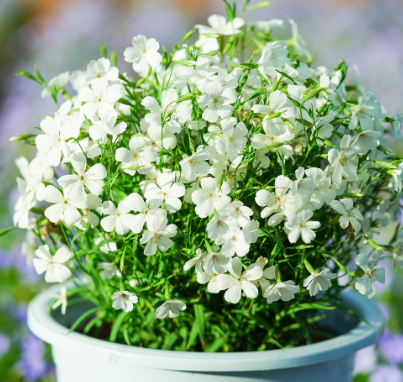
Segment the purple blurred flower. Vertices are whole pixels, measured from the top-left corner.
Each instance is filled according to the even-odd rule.
[[[45,348],[43,342],[32,334],[30,334],[24,341],[22,344],[22,355],[21,360],[19,364],[22,374],[28,382],[32,382],[46,374],[48,370],[48,368],[43,358],[44,358]]]
[[[398,364],[403,363],[403,335],[392,335],[386,330],[382,336],[379,341],[379,348],[384,358],[388,363],[393,364]]]
[[[8,337],[1,333],[0,334],[0,356],[7,352],[10,346],[10,341]]]
[[[375,346],[373,345],[360,350],[356,353],[355,358],[354,374],[367,374],[372,372],[376,363]]]
[[[378,365],[375,370],[370,379],[370,382],[403,382],[403,373],[397,368],[393,366],[383,365]]]

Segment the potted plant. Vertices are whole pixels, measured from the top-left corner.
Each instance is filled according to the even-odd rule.
[[[28,231],[29,246],[37,244],[33,265],[48,283],[62,283],[39,295],[30,305],[28,323],[33,332],[52,345],[59,381],[99,381],[115,379],[243,381],[259,379],[280,381],[322,380],[325,372],[328,381],[350,381],[354,352],[375,342],[383,329],[383,318],[375,304],[368,299],[375,295],[375,281],[384,282],[384,270],[377,266],[381,253],[401,264],[401,234],[398,228],[388,245],[377,244],[374,233],[391,218],[395,218],[400,208],[403,162],[388,149],[385,137],[402,127],[401,112],[390,118],[372,92],[364,92],[358,73],[354,85],[345,85],[347,66],[344,60],[331,71],[323,67],[311,67],[312,56],[292,19],[292,38],[286,42],[273,32],[284,24],[278,20],[246,24],[226,2],[228,17],[215,15],[208,17],[209,26],[197,25],[199,35],[192,44],[193,29],[168,53],[156,40],[139,34],[123,54],[126,61],[132,63],[135,77],[118,71],[115,54],[101,46],[102,59],[90,62],[85,72],[64,73],[47,83],[37,69],[33,74],[18,72],[44,85],[44,94],[53,97],[59,109],[41,121],[38,134],[27,134],[12,138],[36,146],[38,153],[30,163],[22,157],[16,161],[23,177],[17,179],[21,196],[16,206],[15,226]],[[55,315],[49,307],[60,309]]]

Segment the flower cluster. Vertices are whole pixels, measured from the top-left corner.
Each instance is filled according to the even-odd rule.
[[[135,328],[137,321],[143,329],[150,312],[158,319],[177,317],[184,328],[214,313],[218,320],[239,315],[249,317],[248,327],[264,327],[269,345],[278,343],[264,325],[265,319],[273,329],[288,321],[296,327],[302,325],[295,312],[302,315],[312,301],[334,302],[347,284],[351,284],[361,293],[372,297],[375,293],[374,281],[384,282],[384,270],[376,268],[380,252],[393,256],[396,264],[401,264],[402,234],[397,230],[389,245],[379,245],[372,239],[378,227],[384,226],[400,212],[403,162],[387,148],[386,134],[401,128],[401,113],[391,118],[372,92],[361,93],[361,87],[344,84],[348,65],[343,61],[332,71],[322,66],[311,67],[312,57],[292,20],[293,39],[279,41],[271,31],[284,23],[280,20],[248,24],[231,10],[228,18],[215,15],[208,17],[209,26],[197,25],[199,36],[194,44],[187,43],[194,31],[190,31],[169,55],[155,39],[137,35],[124,53],[124,59],[132,65],[137,81],[117,69],[114,54],[89,63],[87,70],[70,79],[75,95],[70,94],[67,87],[52,88],[52,94],[61,94],[65,99],[53,116],[47,116],[40,124],[40,133],[12,138],[37,146],[37,155],[30,163],[22,157],[16,161],[23,177],[17,179],[21,196],[15,208],[14,225],[36,234],[40,244],[34,264],[38,273],[45,273],[46,282],[64,282],[73,275],[79,279],[77,292],[103,308],[102,319],[113,323],[120,308],[126,313],[118,338],[127,343],[145,343],[153,347],[153,336]],[[164,320],[154,326],[165,334],[172,324]],[[217,339],[219,330],[211,323],[209,334]],[[193,346],[194,339],[185,340],[185,350]],[[231,350],[235,348],[228,336],[224,341]],[[199,328],[200,341],[203,345],[205,333]],[[188,307],[194,305],[194,317]],[[354,260],[360,268],[353,270]]]

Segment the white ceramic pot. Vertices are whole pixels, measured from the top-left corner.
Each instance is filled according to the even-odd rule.
[[[132,381],[151,382],[155,381],[162,382],[241,382],[261,380],[275,382],[347,382],[351,381],[355,352],[376,342],[383,330],[384,322],[383,315],[374,302],[353,291],[343,291],[343,304],[356,312],[370,324],[359,321],[343,310],[326,311],[325,323],[340,335],[332,339],[317,343],[284,350],[274,350],[255,352],[211,353],[167,351],[126,346],[96,339],[74,332],[68,334],[68,329],[57,321],[74,319],[87,309],[79,304],[69,307],[66,317],[56,320],[50,313],[49,305],[53,296],[59,291],[59,285],[42,293],[31,302],[28,311],[28,326],[35,335],[52,345],[53,358],[56,363],[57,382],[125,382]]]

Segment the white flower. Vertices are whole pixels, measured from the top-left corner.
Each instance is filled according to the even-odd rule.
[[[224,295],[224,299],[228,302],[236,304],[240,301],[241,295],[242,290],[248,298],[255,298],[258,294],[258,290],[254,284],[250,281],[258,280],[262,277],[263,271],[259,265],[253,264],[248,267],[243,273],[242,270],[242,261],[238,258],[233,258],[227,265],[228,270],[232,275],[221,274],[217,276],[218,287],[222,290],[227,290]]]
[[[61,312],[63,316],[66,312],[67,304],[67,298],[66,293],[67,295],[67,290],[65,286],[62,286],[61,288],[60,295],[56,295],[52,296],[57,299],[56,300],[52,307],[53,310],[61,306]]]
[[[379,259],[379,254],[375,252],[372,255],[372,259],[370,260],[368,255],[361,253],[357,255],[355,261],[358,266],[365,272],[364,276],[358,278],[355,284],[356,289],[362,294],[367,295],[370,299],[375,295],[376,291],[374,281],[377,281],[381,283],[385,283],[385,269],[382,268],[378,269],[376,267],[378,263]]]
[[[191,83],[195,83],[196,85],[203,79],[211,77],[217,73],[220,69],[217,65],[213,65],[213,62],[210,57],[206,56],[199,56],[196,63],[195,70],[192,74],[192,76],[190,79]]]
[[[202,273],[203,271],[202,266],[204,262],[204,258],[206,257],[206,252],[202,252],[200,248],[196,249],[196,257],[193,258],[187,261],[184,266],[184,271],[186,271],[190,269],[191,267],[195,266],[195,268],[198,273]]]
[[[223,273],[227,271],[226,265],[230,260],[230,258],[224,254],[212,252],[212,253],[207,254],[204,258],[204,268],[206,273],[209,274],[213,273],[218,274],[219,274]]]
[[[259,227],[260,223],[256,220],[252,220],[242,228],[244,229],[244,230],[249,232],[251,236],[251,243],[255,243],[260,235],[260,231]]]
[[[17,178],[17,181],[19,189],[22,194],[31,194],[31,198],[35,198],[39,201],[42,201],[44,197],[45,186],[42,180],[43,177],[49,167],[46,161],[42,161],[37,158],[33,160],[28,165],[28,161],[22,157],[16,160],[16,164],[24,178],[24,179]]]
[[[299,33],[297,24],[293,21],[295,20],[290,19],[289,21],[291,25],[292,33],[292,39],[294,47],[298,54],[299,55],[309,60],[312,58],[312,55],[308,49],[308,46],[306,42]]]
[[[115,142],[118,136],[126,130],[127,126],[125,122],[116,123],[117,118],[118,114],[114,110],[110,110],[106,109],[101,112],[101,119],[95,119],[93,124],[89,127],[89,134],[92,139],[100,142],[104,144],[107,142],[107,137],[108,135],[112,136],[112,141]]]
[[[333,172],[332,178],[334,183],[341,184],[343,175],[348,181],[355,181],[357,174],[358,158],[356,149],[352,145],[352,138],[350,135],[346,135],[341,139],[340,146],[340,150],[333,148],[329,151],[328,156],[328,160],[331,165]]]
[[[86,87],[80,90],[78,96],[78,100],[85,103],[81,106],[80,111],[88,118],[92,118],[97,111],[104,110],[109,110],[113,109],[115,102],[123,95],[122,90],[120,85],[114,85],[110,86],[108,82],[105,78],[98,78],[91,81],[91,87]]]
[[[81,217],[80,213],[78,212],[75,203],[77,201],[72,198],[68,191],[62,195],[58,189],[50,185],[45,188],[44,198],[48,203],[53,203],[53,205],[47,208],[44,213],[47,218],[54,224],[60,220],[64,220],[67,225],[71,225],[77,222]]]
[[[182,203],[180,199],[185,193],[185,188],[183,184],[178,182],[173,183],[175,179],[175,175],[172,173],[164,173],[159,176],[157,180],[157,184],[151,183],[147,185],[144,195],[147,201],[147,204],[151,204],[152,208],[160,207],[163,202],[165,203],[165,207],[169,212],[174,213],[181,209]]]
[[[227,87],[224,88],[218,81],[201,80],[199,84],[199,88],[203,94],[199,98],[199,106],[203,109],[205,109],[202,116],[204,120],[213,123],[217,121],[219,117],[223,119],[228,118],[233,110],[233,106],[231,104],[235,102],[237,97],[235,90],[233,88]]]
[[[238,123],[234,128],[234,124],[230,121],[222,121],[221,125],[222,127],[222,133],[224,137],[215,141],[215,146],[218,153],[222,155],[226,154],[227,158],[232,161],[238,157],[238,154],[243,152],[245,148],[247,142],[247,138],[248,130],[243,122]]]
[[[355,234],[358,234],[361,229],[361,222],[363,221],[363,217],[361,213],[357,208],[353,208],[353,203],[352,199],[341,199],[340,201],[334,200],[330,204],[333,209],[337,211],[341,215],[339,221],[341,228],[346,229],[351,224]]]
[[[134,36],[132,42],[133,47],[129,47],[125,49],[124,54],[125,61],[132,63],[133,69],[134,71],[138,72],[140,76],[145,77],[147,74],[149,67],[155,68],[161,63],[162,57],[160,53],[158,53],[159,47],[159,43],[153,38],[148,39],[142,35]]]
[[[126,235],[127,233],[132,227],[134,220],[134,215],[130,214],[130,207],[128,207],[126,202],[123,199],[116,208],[113,202],[109,201],[105,201],[102,206],[102,213],[105,215],[109,215],[101,220],[101,226],[106,232],[110,232],[114,230],[119,235]]]
[[[102,262],[98,264],[98,268],[104,270],[104,277],[107,279],[111,279],[116,275],[120,276],[120,273],[116,265],[112,263]]]
[[[161,94],[161,107],[155,98],[149,96],[144,98],[141,103],[145,108],[151,111],[150,113],[145,115],[145,120],[148,124],[161,126],[165,119],[170,113],[170,119],[164,123],[164,127],[168,129],[171,133],[176,134],[181,132],[181,125],[179,122],[183,123],[191,118],[191,109],[186,106],[188,105],[184,102],[177,104],[178,95],[174,89],[163,90]]]
[[[76,174],[66,175],[59,178],[58,181],[64,192],[69,194],[72,199],[77,200],[82,200],[85,196],[85,186],[93,195],[98,196],[102,194],[104,181],[102,180],[108,176],[105,168],[102,164],[98,163],[86,170],[86,159],[83,153],[78,153],[73,156],[73,158],[71,162]]]
[[[176,137],[171,132],[164,128],[163,128],[161,134],[161,126],[157,125],[150,125],[147,131],[147,134],[150,140],[149,144],[151,148],[158,152],[164,147],[166,149],[172,149],[176,147],[177,141]]]
[[[142,197],[137,193],[131,193],[124,201],[124,203],[129,210],[133,211],[138,212],[131,220],[131,230],[135,233],[140,233],[143,228],[144,224],[149,222],[153,218],[156,216],[166,217],[167,214],[165,210],[158,208],[154,208],[147,206]]]
[[[300,209],[306,205],[310,200],[315,188],[315,182],[313,178],[309,176],[303,179],[304,173],[304,167],[299,167],[296,171],[296,180],[292,184],[290,188],[290,194],[294,199],[294,204],[296,209]]]
[[[260,105],[260,104],[252,106],[253,113],[266,114],[266,118],[270,117],[277,113],[282,113],[281,116],[270,120],[270,123],[278,123],[282,122],[280,118],[285,118],[293,121],[295,117],[294,109],[294,105],[292,103],[282,91],[277,90],[269,94],[268,105]]]
[[[314,208],[318,209],[322,208],[324,203],[330,204],[332,200],[336,199],[336,193],[331,187],[331,179],[327,175],[327,168],[324,172],[321,169],[312,167],[312,168],[305,170],[306,175],[314,180],[315,186],[312,196],[310,200]]]
[[[332,284],[329,280],[336,278],[338,274],[332,273],[327,273],[330,269],[324,269],[319,273],[313,273],[308,277],[304,281],[303,285],[309,292],[310,296],[316,296],[320,291],[324,291],[330,288]]]
[[[308,221],[314,215],[311,209],[306,209],[302,210],[296,214],[290,216],[285,224],[284,223],[285,230],[288,235],[288,240],[292,243],[296,243],[301,236],[304,243],[308,244],[315,239],[316,235],[313,230],[319,228],[321,224],[317,221]]]
[[[173,318],[179,316],[180,312],[180,311],[184,311],[186,308],[186,304],[180,301],[176,300],[170,300],[161,305],[156,311],[155,313],[155,317],[159,319],[162,319],[169,315],[169,318]]]
[[[249,251],[252,240],[251,233],[247,230],[242,230],[239,228],[235,228],[237,229],[232,229],[228,235],[228,239],[224,243],[221,250],[224,255],[231,257],[236,254],[240,257],[246,256]]]
[[[50,255],[49,246],[45,245],[39,247],[37,251],[35,252],[38,258],[33,259],[33,263],[36,270],[39,275],[46,272],[45,277],[45,281],[49,283],[57,282],[62,283],[66,280],[71,276],[71,271],[63,264],[69,260],[73,255],[69,249],[65,246],[60,247],[57,251],[54,256]]]
[[[133,293],[126,291],[119,291],[114,293],[111,297],[113,301],[112,307],[117,310],[122,309],[126,312],[129,312],[133,310],[133,304],[137,303],[138,301],[138,297]]]
[[[291,280],[283,282],[279,282],[271,285],[266,289],[264,296],[269,304],[272,302],[280,300],[284,301],[288,301],[295,298],[294,293],[298,293],[300,289],[299,286],[295,285],[295,282]]]
[[[268,42],[262,52],[260,58],[258,62],[259,66],[258,67],[259,70],[266,79],[268,75],[269,76],[276,78],[277,74],[276,69],[281,70],[283,66],[290,63],[288,58],[287,41],[276,41],[274,42]]]
[[[25,229],[29,228],[31,224],[29,217],[29,212],[35,205],[35,201],[32,194],[27,194],[29,195],[24,195],[19,198],[15,206],[15,212],[13,218],[14,225],[20,228]]]
[[[403,113],[397,109],[395,117],[395,121],[392,124],[393,127],[395,132],[398,133],[400,130],[402,126],[403,122]]]
[[[355,149],[356,148],[359,153],[363,154],[367,154],[369,150],[375,150],[377,146],[379,146],[380,142],[380,139],[382,135],[380,131],[374,131],[372,127],[368,129],[359,133],[357,137],[354,141],[352,145]]]
[[[362,131],[374,128],[374,121],[371,117],[378,117],[381,113],[381,105],[377,99],[374,93],[370,92],[366,92],[362,97],[359,102],[352,111],[351,120],[349,124],[349,129],[355,130],[359,122]]]
[[[207,20],[210,26],[199,25],[199,24],[194,27],[199,29],[200,34],[210,34],[231,35],[238,34],[241,32],[240,28],[246,23],[242,18],[236,17],[231,21],[227,21],[225,17],[221,15],[210,15]]]
[[[403,166],[403,162],[401,162],[397,167],[397,168],[389,170],[388,172],[393,178],[395,184],[394,186],[394,190],[398,193],[400,193],[402,189],[402,178]]]
[[[268,263],[268,259],[264,257],[259,257],[255,263],[256,264],[262,268],[263,272],[262,277],[255,281],[254,283],[259,283],[263,294],[265,293],[267,289],[271,284],[272,283],[268,280],[272,280],[276,278],[276,268],[275,266],[271,266],[265,269],[265,267]]]
[[[117,81],[119,73],[118,68],[110,66],[110,61],[104,57],[99,59],[90,61],[87,66],[87,70],[88,76],[90,80],[97,78],[104,78],[109,81]]]
[[[41,129],[45,134],[37,136],[35,140],[38,151],[41,152],[46,153],[46,158],[49,165],[56,167],[61,163],[62,152],[65,157],[70,157],[70,149],[66,141],[71,138],[77,138],[79,134],[79,128],[71,123],[60,124],[60,122],[50,117],[46,117],[40,124]]]
[[[194,181],[196,178],[198,173],[203,175],[209,173],[210,165],[206,161],[211,158],[210,151],[201,146],[199,146],[196,152],[192,155],[180,161],[179,163],[182,169],[182,176],[188,181]]]
[[[213,217],[207,225],[207,234],[208,238],[215,241],[217,245],[223,244],[227,240],[228,240],[230,236],[232,231],[238,228],[238,224],[236,220],[231,216],[226,214],[222,214],[217,216]]]
[[[256,194],[255,199],[257,204],[262,207],[266,207],[261,211],[261,217],[265,218],[272,215],[273,213],[277,213],[273,217],[269,219],[269,225],[272,226],[276,225],[283,221],[285,217],[284,211],[286,211],[293,204],[293,200],[287,193],[292,183],[288,177],[281,175],[276,178],[275,183],[275,195],[266,190],[259,190]]]
[[[162,252],[166,252],[173,245],[173,241],[170,238],[174,237],[177,233],[177,226],[173,224],[168,225],[168,221],[166,217],[156,216],[149,220],[147,224],[148,231],[144,232],[140,241],[141,245],[142,244],[148,243],[143,253],[147,256],[152,256],[156,253],[157,248]]]
[[[244,227],[246,225],[250,222],[250,218],[253,214],[253,213],[252,209],[248,207],[243,205],[244,204],[240,201],[237,201],[230,203],[228,207],[224,210],[224,214],[235,218],[237,221],[240,227]]]
[[[209,274],[203,271],[204,272],[197,272],[197,281],[201,284],[203,284],[208,283],[207,287],[207,291],[210,293],[217,294],[220,292],[220,287],[219,289],[217,278],[218,274],[213,273]]]
[[[263,127],[265,134],[260,133],[253,135],[251,142],[252,147],[262,150],[257,153],[264,151],[266,147],[278,143],[284,143],[289,142],[293,139],[294,135],[288,127],[287,125],[282,122],[272,122],[277,119],[263,121]],[[273,147],[273,149],[279,152],[284,154],[285,158],[291,157],[293,150],[291,146],[287,144],[277,147]]]
[[[93,228],[99,225],[99,219],[97,215],[92,211],[97,209],[101,203],[101,199],[92,194],[86,194],[84,200],[81,202],[76,202],[75,205],[77,208],[81,209],[83,214],[81,217],[81,221],[77,222],[75,226],[85,231],[87,223],[90,223]]]
[[[144,174],[148,172],[152,169],[153,165],[150,163],[157,160],[158,158],[157,152],[150,147],[146,145],[146,141],[141,137],[132,137],[129,142],[129,149],[121,147],[116,150],[115,158],[117,162],[122,162],[122,168],[124,172],[132,176],[136,175],[136,171],[140,174]]]
[[[196,212],[199,217],[204,218],[213,214],[215,210],[219,213],[227,207],[231,201],[230,197],[226,195],[230,194],[230,187],[228,183],[224,181],[220,189],[217,186],[217,180],[212,178],[203,178],[201,181],[201,189],[194,191],[192,195],[192,200],[196,207]]]

